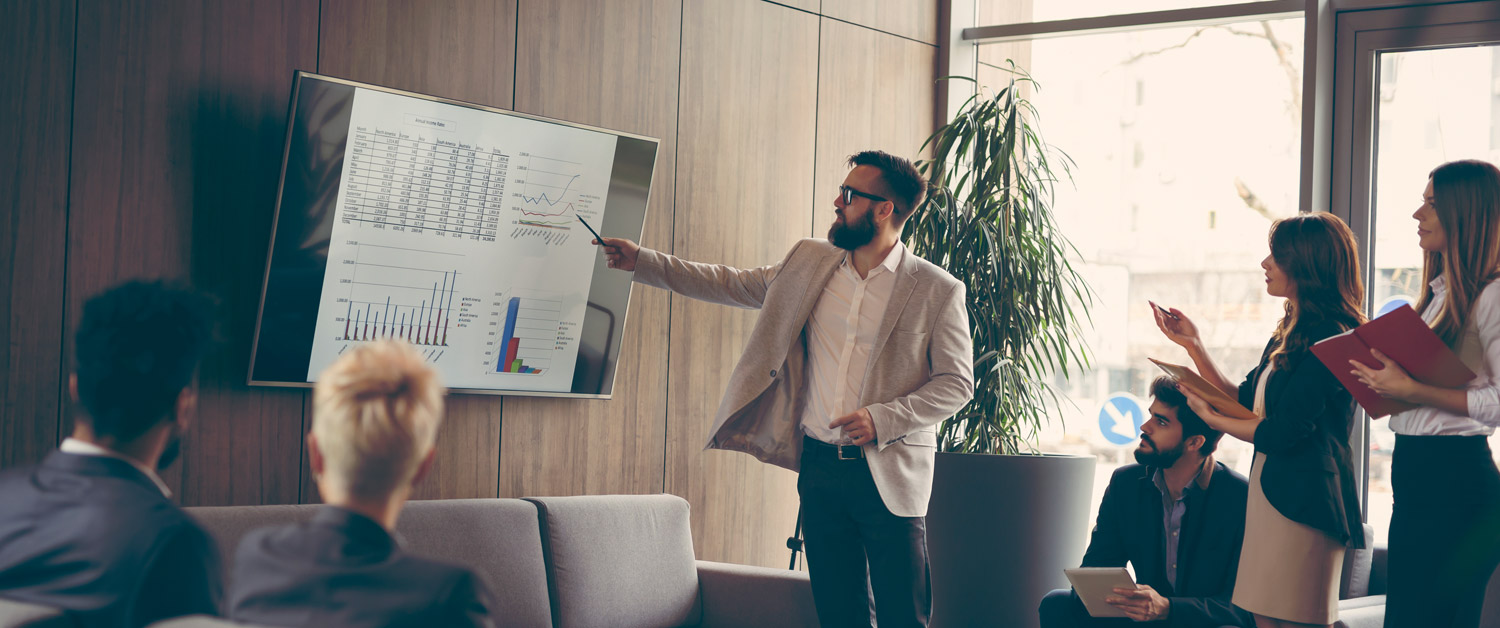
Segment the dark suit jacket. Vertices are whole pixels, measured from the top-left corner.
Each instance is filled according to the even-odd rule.
[[[488,609],[494,606],[483,582],[468,569],[405,554],[394,539],[377,521],[345,509],[325,505],[310,522],[253,531],[241,542],[234,562],[228,615],[236,621],[274,626],[380,628],[443,626],[448,627],[492,626]]]
[[[1113,475],[1101,503],[1091,542],[1081,564],[1085,567],[1122,567],[1132,563],[1138,583],[1150,586],[1172,602],[1167,626],[1189,628],[1255,625],[1252,616],[1231,603],[1243,538],[1248,481],[1221,463],[1215,463],[1205,490],[1188,492],[1178,551],[1177,587],[1171,585],[1167,576],[1163,498],[1152,478],[1157,469],[1137,464],[1122,466]]]
[[[216,614],[222,590],[217,548],[201,527],[166,498],[149,478],[125,461],[110,458],[53,452],[39,466],[9,471],[0,477],[0,597],[69,610],[81,626],[142,626],[161,619],[190,614]]]
[[[1353,548],[1365,547],[1357,486],[1354,476],[1349,438],[1355,407],[1352,396],[1321,361],[1308,350],[1289,355],[1286,367],[1273,371],[1267,383],[1265,417],[1253,436],[1255,451],[1267,454],[1261,473],[1261,487],[1269,503],[1285,517],[1324,532]],[[1253,408],[1256,384],[1267,365],[1273,345],[1268,343],[1259,365],[1248,374],[1238,390],[1238,401],[1247,408]],[[1313,338],[1326,338],[1346,331],[1330,323],[1313,328]]]

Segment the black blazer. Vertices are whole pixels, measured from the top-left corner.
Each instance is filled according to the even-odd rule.
[[[190,614],[217,614],[222,589],[219,559],[215,544],[196,522],[169,501],[149,478],[125,461],[111,458],[52,452],[39,466],[0,473],[0,597],[65,609],[82,626],[143,626],[158,620]]]
[[[1268,502],[1287,518],[1324,532],[1352,548],[1365,547],[1360,507],[1349,439],[1355,406],[1351,395],[1322,362],[1308,350],[1289,354],[1286,367],[1273,371],[1267,384],[1264,419],[1254,433],[1254,449],[1267,455],[1261,473],[1261,486]],[[1261,373],[1267,367],[1273,344],[1269,342],[1258,365],[1238,388],[1238,401],[1247,408],[1253,408],[1256,387]],[[1346,331],[1332,323],[1313,328],[1313,337],[1323,339]]]
[[[1221,463],[1215,463],[1206,490],[1188,492],[1178,552],[1177,587],[1171,585],[1167,577],[1163,497],[1152,479],[1157,469],[1137,464],[1126,465],[1116,470],[1103,496],[1091,541],[1082,562],[1082,567],[1124,567],[1127,562],[1133,565],[1138,584],[1149,585],[1171,601],[1171,611],[1165,626],[1184,627],[1254,626],[1253,616],[1231,604],[1244,532],[1248,480]]]
[[[236,621],[272,626],[382,628],[442,626],[451,627],[492,626],[488,609],[494,606],[483,582],[468,569],[405,554],[387,531],[371,518],[340,508],[325,505],[309,522],[252,531],[238,546],[231,578],[229,616]]]

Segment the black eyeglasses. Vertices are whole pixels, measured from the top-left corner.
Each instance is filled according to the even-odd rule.
[[[878,202],[886,202],[890,199],[860,191],[846,185],[841,185],[839,188],[842,200],[845,205],[851,204],[855,196],[872,200]]]

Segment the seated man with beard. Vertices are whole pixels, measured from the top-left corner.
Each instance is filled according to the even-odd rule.
[[[1243,537],[1248,486],[1246,478],[1211,458],[1222,433],[1212,430],[1189,408],[1174,379],[1162,376],[1151,384],[1152,403],[1135,456],[1139,464],[1123,466],[1114,473],[1104,495],[1082,567],[1123,567],[1133,565],[1137,590],[1118,589],[1107,601],[1128,614],[1128,618],[1091,618],[1075,591],[1053,590],[1040,603],[1041,628],[1103,627],[1148,622],[1186,628],[1255,625],[1252,616],[1231,603]]]
[[[37,465],[0,473],[0,598],[64,609],[79,627],[135,627],[182,615],[216,613],[221,593],[221,577],[216,547],[207,533],[171,501],[169,491],[157,474],[178,456],[180,438],[196,416],[196,371],[214,341],[210,302],[193,292],[163,283],[129,282],[93,297],[84,306],[75,341],[77,369],[68,382],[71,396],[85,411],[74,419],[73,433]]]

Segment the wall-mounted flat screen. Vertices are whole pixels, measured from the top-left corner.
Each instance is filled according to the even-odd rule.
[[[640,240],[659,142],[654,139],[298,71],[294,81],[279,192],[249,373],[252,385],[307,386],[342,353],[362,343],[397,337],[415,345],[454,391],[580,397],[610,397],[628,309],[631,274],[608,269],[584,222],[605,235]]]

